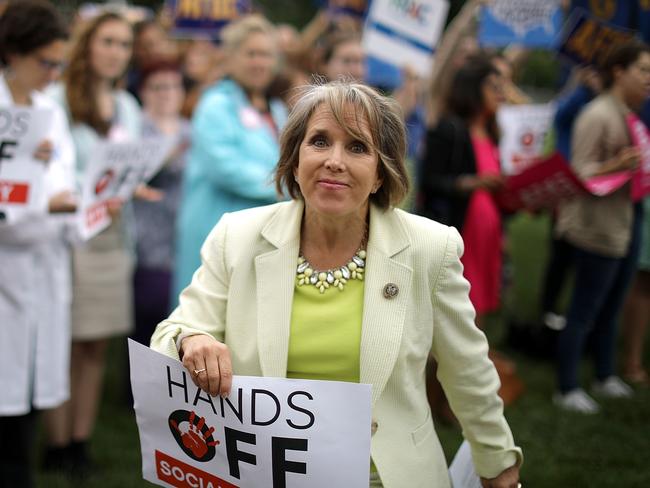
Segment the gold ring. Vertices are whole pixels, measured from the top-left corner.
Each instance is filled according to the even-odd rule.
[[[201,373],[207,370],[205,369],[207,368],[203,368],[201,369],[197,369],[199,370],[195,369],[194,372],[195,376],[197,376]]]

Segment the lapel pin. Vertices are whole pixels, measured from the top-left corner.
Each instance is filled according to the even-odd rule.
[[[388,299],[391,299],[398,295],[399,291],[399,289],[397,285],[393,283],[387,283],[384,287],[383,292],[383,296]]]

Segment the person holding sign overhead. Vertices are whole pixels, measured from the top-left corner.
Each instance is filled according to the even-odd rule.
[[[0,18],[0,107],[3,131],[15,124],[8,115],[10,108],[45,109],[52,113],[51,126],[44,142],[35,155],[46,165],[44,193],[35,197],[42,198],[42,214],[26,213],[0,223],[0,486],[30,487],[34,485],[32,461],[36,438],[36,411],[54,408],[66,401],[69,395],[70,285],[69,258],[69,243],[66,238],[67,222],[63,215],[47,215],[47,200],[51,212],[74,211],[75,206],[70,194],[74,184],[74,150],[64,111],[39,91],[60,75],[63,65],[68,34],[63,20],[51,4],[42,1],[25,0],[10,2]],[[0,164],[20,164],[20,161],[6,161]]]
[[[252,15],[243,18],[227,26],[222,32],[222,47],[226,55],[226,67],[227,77],[205,91],[193,115],[192,144],[189,154],[178,220],[176,267],[173,288],[175,298],[191,280],[193,274],[200,265],[199,248],[222,213],[263,205],[276,201],[275,189],[269,184],[274,165],[278,156],[278,135],[286,119],[286,110],[281,101],[267,98],[267,91],[274,77],[277,54],[274,27],[262,16]]]
[[[641,203],[632,201],[630,184],[625,185],[605,196],[580,195],[559,207],[556,234],[571,244],[575,249],[574,257],[576,269],[575,282],[567,314],[567,322],[558,339],[558,391],[552,399],[560,408],[586,414],[599,412],[599,404],[580,387],[578,370],[587,334],[591,328],[594,344],[594,357],[596,378],[592,390],[595,395],[606,398],[625,398],[633,396],[633,390],[615,374],[615,354],[617,323],[626,293],[634,276],[639,254],[643,208]],[[576,121],[572,138],[571,158],[572,166],[581,178],[585,179],[633,170],[639,163],[642,148],[634,146],[629,124],[634,111],[639,111],[650,94],[650,47],[636,40],[614,46],[606,59],[602,71],[605,91],[585,107]]]
[[[370,485],[390,487],[449,487],[446,462],[435,433],[426,393],[424,371],[430,353],[439,361],[439,376],[472,449],[474,462],[485,487],[516,487],[522,458],[503,415],[503,405],[497,394],[500,381],[487,355],[488,347],[484,334],[474,326],[474,310],[468,297],[469,285],[462,275],[462,241],[456,229],[395,209],[410,187],[404,162],[406,146],[404,125],[397,103],[366,86],[341,82],[305,87],[293,110],[281,138],[281,149],[275,177],[277,191],[289,193],[290,201],[223,215],[202,247],[202,265],[180,297],[180,305],[153,333],[151,348],[181,360],[196,384],[211,395],[229,395],[233,374],[357,382],[372,384],[372,407]]]
[[[46,467],[61,467],[82,473],[90,469],[87,444],[92,434],[100,398],[108,339],[113,336],[127,334],[131,328],[132,314],[132,280],[133,254],[126,227],[129,211],[121,212],[122,201],[112,200],[107,203],[112,217],[112,224],[96,236],[76,247],[73,253],[72,352],[71,359],[71,401],[57,410],[45,458]],[[62,84],[53,87],[50,93],[68,111],[77,157],[76,172],[80,180],[91,162],[95,145],[102,141],[123,142],[137,139],[141,133],[141,113],[135,99],[125,91],[116,88],[116,83],[125,74],[131,55],[132,33],[130,24],[118,14],[109,12],[101,14],[87,21],[72,48]]]

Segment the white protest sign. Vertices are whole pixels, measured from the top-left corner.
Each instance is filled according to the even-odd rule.
[[[238,376],[234,376],[231,394],[227,398],[211,397],[194,385],[187,371],[180,362],[153,351],[133,341],[129,341],[131,382],[142,453],[143,478],[160,486],[216,488],[295,488],[368,487],[370,462],[371,386],[353,383]]]
[[[560,5],[560,0],[494,0],[487,6],[495,18],[504,24],[509,25],[517,35],[521,37],[527,32],[537,27],[543,28],[546,32],[551,34],[555,32],[555,28],[553,24],[553,15]]]
[[[471,451],[469,443],[465,440],[461,445],[450,465],[449,472],[451,483],[453,488],[481,488],[482,486],[480,479],[476,472],[471,455]]]
[[[117,143],[102,141],[97,144],[93,152],[94,156],[91,164],[87,168],[83,177],[81,193],[81,203],[78,217],[81,236],[85,239],[91,238],[109,225],[111,220],[106,207],[107,200],[116,199],[127,200],[131,198],[138,185],[149,180],[158,172],[172,148],[174,142],[171,138],[159,137],[153,137],[134,142]]]
[[[421,76],[425,77],[430,76],[435,48],[443,30],[449,6],[448,0],[373,0],[368,15],[364,30],[363,45],[368,54],[399,67],[410,66]]]
[[[46,162],[35,160],[33,156],[39,144],[48,138],[54,114],[48,109],[25,107],[0,107],[0,210],[10,209],[15,210],[38,209],[40,203],[44,203],[44,179],[46,172]]]
[[[501,135],[499,147],[502,173],[506,175],[517,174],[538,160],[542,153],[546,135],[551,125],[555,111],[555,104],[538,104],[534,105],[507,105],[500,108],[497,114],[497,119]]]

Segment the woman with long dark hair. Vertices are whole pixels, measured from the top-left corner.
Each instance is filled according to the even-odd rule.
[[[421,166],[419,196],[420,214],[455,227],[460,231],[466,246],[466,251],[462,259],[465,269],[465,275],[471,284],[470,298],[477,312],[477,325],[482,326],[485,314],[498,309],[501,277],[502,229],[500,213],[491,193],[502,184],[497,146],[498,136],[496,112],[503,99],[499,72],[487,56],[479,55],[470,58],[456,73],[445,103],[446,113],[435,128],[428,131],[426,138],[426,149]]]
[[[126,228],[126,220],[119,201],[112,201],[108,207],[114,221],[107,229],[74,250],[73,257],[72,353],[71,360],[71,402],[58,410],[46,459],[47,465],[71,467],[84,472],[90,466],[87,447],[95,423],[102,386],[108,340],[115,335],[126,335],[131,328],[132,314],[132,280],[133,255]],[[135,99],[125,91],[116,88],[116,83],[125,73],[131,56],[132,32],[130,24],[117,13],[104,13],[89,21],[74,44],[62,86],[53,87],[52,93],[68,112],[77,155],[77,173],[81,176],[92,159],[94,146],[101,141],[122,142],[138,138],[141,132],[141,114]]]

